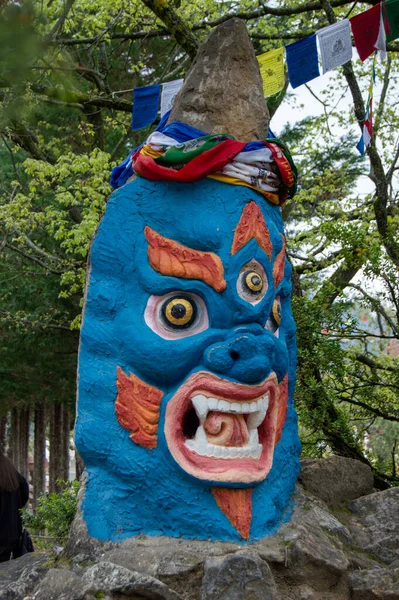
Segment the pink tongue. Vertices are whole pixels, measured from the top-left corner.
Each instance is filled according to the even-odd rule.
[[[249,439],[248,429],[243,415],[239,414],[227,413],[215,411],[210,411],[204,423],[204,429],[206,433],[208,442],[212,444],[228,447],[229,446],[239,447],[247,444]]]

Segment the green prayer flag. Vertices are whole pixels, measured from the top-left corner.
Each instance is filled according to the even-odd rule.
[[[390,32],[386,38],[387,42],[390,42],[398,38],[399,38],[399,0],[387,0],[386,5],[386,9],[387,17],[389,24],[390,28]]]

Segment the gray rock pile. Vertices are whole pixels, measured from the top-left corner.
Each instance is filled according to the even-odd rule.
[[[370,470],[356,461],[334,457],[318,461],[305,461],[295,497],[295,507],[291,519],[274,535],[251,545],[140,536],[118,544],[102,543],[88,537],[81,515],[77,515],[64,556],[55,561],[48,556],[31,554],[12,562],[0,564],[0,600],[120,600],[124,598],[164,600],[399,600],[399,487],[376,493],[372,490],[373,481]]]

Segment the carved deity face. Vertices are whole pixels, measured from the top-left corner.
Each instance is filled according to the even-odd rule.
[[[90,535],[104,539],[122,539],[139,533],[225,540],[258,539],[274,531],[288,514],[290,498],[297,478],[299,446],[295,414],[292,404],[296,362],[295,329],[290,306],[290,267],[285,258],[285,244],[280,210],[249,188],[224,184],[208,179],[188,184],[157,182],[135,179],[112,195],[92,248],[90,276],[81,337],[79,365],[79,395],[76,440],[89,474],[83,509]]]

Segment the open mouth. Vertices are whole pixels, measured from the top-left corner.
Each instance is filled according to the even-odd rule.
[[[276,374],[272,373],[265,381],[257,385],[246,385],[224,380],[209,372],[202,371],[194,374],[181,386],[168,403],[165,418],[165,435],[170,452],[178,464],[187,472],[200,479],[237,483],[249,483],[261,481],[267,476],[272,464],[276,435],[278,412],[278,384]]]

